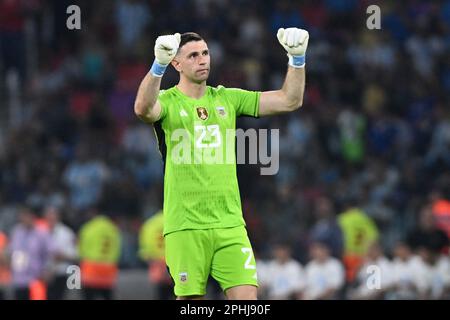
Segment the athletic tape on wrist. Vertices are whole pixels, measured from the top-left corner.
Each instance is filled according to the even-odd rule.
[[[156,77],[162,77],[165,72],[166,69],[168,65],[163,65],[158,63],[155,59],[150,70],[151,74]]]
[[[305,59],[306,55],[297,56],[289,55],[289,65],[290,65],[295,68],[301,68],[305,66]]]

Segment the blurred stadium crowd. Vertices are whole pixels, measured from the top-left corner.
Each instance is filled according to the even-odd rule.
[[[0,0],[0,253],[0,285],[15,285],[17,298],[40,293],[38,278],[51,284],[48,296],[64,287],[66,266],[79,261],[96,289],[86,295],[87,299],[99,294],[108,299],[118,269],[147,268],[146,259],[150,259],[149,278],[161,285],[161,297],[169,297],[163,263],[153,268],[157,254],[140,254],[139,234],[145,221],[162,208],[162,165],[152,128],[138,121],[132,110],[138,84],[151,66],[154,40],[162,33],[196,31],[206,39],[213,57],[209,84],[253,90],[272,90],[281,86],[288,61],[275,36],[278,27],[303,27],[311,33],[307,57],[307,79],[304,106],[295,114],[259,119],[239,119],[239,128],[280,128],[280,172],[274,176],[260,176],[258,165],[238,165],[238,171],[244,214],[259,263],[262,298],[348,299],[449,298],[450,280],[449,242],[450,223],[450,1],[278,0],[120,0],[76,1],[81,9],[81,30],[66,29],[67,7],[75,1],[15,0]],[[366,7],[372,3],[381,6],[382,30],[366,29]],[[369,265],[380,267],[382,290],[367,290],[371,274],[366,272]],[[164,75],[162,88],[174,85],[178,76],[172,69]],[[99,257],[102,266],[88,265]],[[34,257],[25,256],[28,249]]]

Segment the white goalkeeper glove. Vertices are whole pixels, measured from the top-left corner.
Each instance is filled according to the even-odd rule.
[[[288,54],[289,60],[289,65],[295,68],[301,68],[305,66],[305,56],[309,38],[309,34],[307,30],[296,28],[291,28],[283,29],[285,28],[280,28],[277,33],[277,37],[281,45],[284,47]]]
[[[159,36],[156,40],[154,49],[155,59],[152,66],[150,71],[152,75],[158,77],[162,77],[168,65],[172,61],[176,54],[178,50],[181,38],[180,33],[176,33],[172,35]]]

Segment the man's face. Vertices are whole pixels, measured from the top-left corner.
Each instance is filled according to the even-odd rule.
[[[319,262],[324,262],[328,259],[330,255],[329,248],[325,245],[321,243],[317,242],[315,242],[311,244],[310,250],[310,254],[311,258]]]
[[[279,262],[283,263],[289,260],[290,258],[290,249],[284,246],[276,246],[273,251],[273,254],[276,260]]]
[[[394,255],[400,259],[403,260],[405,260],[409,258],[411,254],[409,247],[403,244],[399,244],[395,247],[394,251]]]
[[[330,199],[329,199],[325,197],[322,197],[318,199],[315,204],[315,211],[318,218],[326,218],[332,215],[332,205]]]
[[[58,223],[59,219],[59,213],[57,209],[53,207],[50,207],[46,209],[45,214],[45,218],[50,228],[52,228]]]
[[[209,51],[207,45],[205,41],[201,40],[202,41],[191,41],[182,46],[174,59],[172,63],[176,70],[180,72],[184,76],[193,82],[198,83],[204,82],[208,79],[210,68],[210,58]]]
[[[19,222],[24,226],[27,228],[33,228],[35,219],[33,213],[28,209],[22,209],[19,214]]]

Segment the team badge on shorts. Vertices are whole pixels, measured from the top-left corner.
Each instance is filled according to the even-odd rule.
[[[224,107],[223,106],[219,106],[217,107],[216,108],[217,112],[221,117],[225,117],[226,116],[226,112]]]
[[[208,117],[208,113],[206,109],[207,108],[202,107],[198,107],[196,108],[198,117],[202,120],[206,120]]]
[[[184,272],[179,274],[180,278],[180,281],[183,283],[187,282],[187,272]]]

